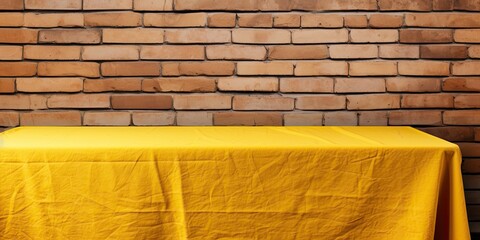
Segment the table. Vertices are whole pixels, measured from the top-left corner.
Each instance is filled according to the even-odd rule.
[[[0,232],[4,239],[370,239],[434,239],[469,239],[469,235],[460,167],[461,155],[457,146],[409,127],[19,127],[0,133]]]

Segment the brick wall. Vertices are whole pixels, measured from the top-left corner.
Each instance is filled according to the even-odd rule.
[[[480,86],[480,0],[473,0],[221,0],[0,0],[0,129],[22,125],[411,125],[459,144],[463,151],[466,194],[473,232],[480,232]]]

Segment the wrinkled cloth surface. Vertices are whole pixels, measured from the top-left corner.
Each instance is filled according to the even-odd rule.
[[[409,127],[20,127],[0,133],[0,239],[369,239],[409,240],[442,239],[460,240],[469,238],[461,173],[461,156],[458,146]]]

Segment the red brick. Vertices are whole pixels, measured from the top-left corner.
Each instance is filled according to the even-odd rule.
[[[346,96],[326,95],[320,95],[318,96],[301,96],[296,98],[295,107],[296,109],[305,110],[327,110],[346,109]]]
[[[475,141],[480,141],[480,128],[476,127],[478,128],[475,128]]]
[[[173,9],[173,0],[134,0],[134,10],[137,11],[172,11]]]
[[[101,39],[101,32],[97,30],[91,29],[77,29],[75,30],[41,30],[39,34],[39,42],[44,43],[74,43],[89,44],[93,44],[100,43]]]
[[[478,158],[473,158],[475,159],[464,159],[462,162],[462,173],[480,173],[480,162]],[[470,228],[472,230],[473,230],[471,226]],[[474,231],[477,232],[479,231]]]
[[[0,62],[0,76],[34,76],[37,72],[37,63],[29,62]]]
[[[400,108],[400,95],[384,94],[366,94],[364,95],[351,95],[347,96],[347,109],[352,110],[357,110],[378,109],[395,109]]]
[[[306,46],[298,45],[291,46],[289,45],[283,45],[279,46],[268,46],[268,58],[272,60],[281,59],[281,60],[288,59],[297,59],[301,60],[316,59],[323,59],[328,58],[329,55],[327,46],[319,45],[304,45]]]
[[[17,78],[16,83],[17,91],[22,92],[79,92],[83,90],[83,78]]]
[[[111,100],[113,110],[114,109],[172,109],[172,97],[168,95],[154,95],[148,94],[150,95],[112,95]]]
[[[104,94],[76,94],[72,95],[53,95],[49,97],[47,102],[48,108],[110,108],[110,95]]]
[[[358,93],[365,92],[386,92],[385,79],[381,78],[336,78],[335,85],[335,92],[339,93],[343,93],[358,92]]]
[[[20,125],[41,126],[77,126],[81,125],[81,116],[80,112],[66,111],[50,111],[46,112],[36,112],[20,113]]]
[[[408,110],[410,111],[394,111],[390,112],[389,117],[389,125],[419,125],[436,126],[442,124],[442,118],[441,111],[414,111]]]
[[[480,27],[480,14],[444,13],[426,13],[422,14],[407,14],[405,17],[405,22],[406,26],[419,27],[424,27],[447,28],[471,28]]]
[[[79,13],[57,14],[30,13],[26,13],[24,17],[24,25],[27,27],[42,27],[46,28],[59,27],[84,27],[84,18],[83,14]]]
[[[217,29],[181,29],[179,30],[166,30],[165,41],[169,43],[226,43],[231,41],[231,33],[229,30]]]
[[[261,112],[221,112],[219,113],[214,113],[213,118],[214,116],[214,125],[227,126],[235,125],[256,126],[278,126],[282,125],[283,121],[281,113]]]
[[[451,0],[433,0],[433,10],[453,10],[453,1]]]
[[[255,91],[270,92],[274,92],[278,91],[278,78],[244,78],[236,77],[234,78],[220,78],[218,81],[218,87],[220,91]]]
[[[354,126],[358,125],[358,117],[356,112],[326,112],[324,115],[324,125],[329,126]]]
[[[83,10],[106,10],[110,9],[115,10],[120,10],[124,9],[126,10],[133,9],[133,1],[131,0],[83,0]]]
[[[453,41],[453,37],[452,30],[429,30],[409,29],[400,29],[400,42],[403,43],[449,43]]]
[[[455,108],[480,108],[480,95],[476,94],[478,95],[459,95],[455,96]]]
[[[447,94],[411,94],[402,96],[401,107],[404,108],[453,108],[454,104],[453,99],[453,95]]]
[[[437,78],[413,78],[398,77],[394,78],[386,78],[386,85],[387,91],[392,92],[440,92],[441,88],[441,79]]]
[[[180,78],[165,78],[147,79],[143,79],[142,90],[146,92],[215,92],[216,88],[216,83],[214,78],[198,77],[182,77]]]
[[[472,92],[476,92],[480,91],[480,78],[469,78],[457,77],[453,77],[451,78],[447,78],[443,81],[443,85],[442,87],[443,91],[451,91]]]
[[[480,43],[480,29],[470,29],[468,30],[455,30],[454,36],[455,42],[468,43]]]
[[[236,14],[230,13],[212,13],[214,14],[209,14],[207,20],[207,25],[210,27],[220,27],[231,28],[235,26],[236,24]]]
[[[83,47],[82,56],[82,60],[139,60],[139,50],[137,46],[130,46],[126,45],[122,46],[116,45],[102,45],[100,46],[89,46]]]
[[[0,95],[1,109],[7,110],[10,109],[24,110],[35,109],[46,109],[47,107],[46,103],[47,99],[48,98],[44,95]]]
[[[380,10],[399,10],[420,11],[428,11],[432,10],[432,0],[394,0],[396,1],[388,0],[379,0],[378,5]]]
[[[157,126],[174,125],[175,121],[175,113],[173,112],[140,112],[136,113],[133,113],[132,116],[133,124],[139,126]]]
[[[451,111],[445,111],[443,115],[443,118],[444,124],[449,125],[480,125],[480,110],[455,110]]]
[[[359,120],[359,125],[362,126],[384,126],[388,125],[388,119],[387,112],[383,111],[361,111],[363,112],[359,112],[358,116]]]
[[[164,43],[164,29],[137,28],[132,29],[103,29],[103,39],[102,37],[104,43],[160,43]]]
[[[268,44],[275,44],[290,43],[291,37],[290,31],[286,30],[274,29],[268,29],[264,30],[256,29],[233,29],[232,32],[232,42],[237,43],[245,43]]]
[[[206,13],[183,13],[179,14],[167,13],[145,13],[143,22],[146,27],[152,26],[157,27],[202,27],[206,26],[207,21],[207,17]]]
[[[127,126],[131,124],[131,118],[130,113],[126,112],[86,112],[84,115],[83,121],[83,125],[102,126],[106,125],[107,126]]]
[[[344,23],[343,18],[341,15],[329,14],[306,14],[301,16],[301,26],[303,27],[326,28],[339,28],[343,27]]]
[[[46,10],[81,10],[82,8],[82,0],[47,0],[49,1],[41,0],[24,0],[25,2],[25,9]]]
[[[349,38],[348,37],[348,30],[344,29],[310,29],[306,30],[292,30],[292,42],[295,43],[337,43],[348,42]]]
[[[38,30],[30,29],[18,29],[4,28],[0,28],[0,43],[37,43],[37,40]]]
[[[159,62],[106,62],[101,64],[101,71],[103,76],[159,76],[161,68]]]
[[[329,46],[330,58],[335,59],[352,59],[350,58],[358,59],[362,59],[377,58],[378,56],[378,47],[374,45],[345,45],[341,44],[343,45],[333,45]]]
[[[277,96],[235,96],[233,99],[233,109],[236,110],[294,110],[294,99],[285,97]]]
[[[102,79],[88,79],[84,80],[84,92],[113,92],[118,91],[123,92],[142,91],[142,78],[104,78]]]
[[[302,92],[307,93],[324,92],[329,93],[333,92],[333,88],[334,82],[332,78],[280,78],[280,92]]]
[[[16,89],[15,88],[15,79],[13,78],[0,78],[0,93],[14,93]]]
[[[293,64],[288,62],[238,62],[237,65],[237,74],[240,75],[293,75]]]
[[[398,64],[398,70],[400,75],[415,76],[448,76],[450,73],[450,68],[449,70],[450,65],[448,62],[426,61],[400,61]]]
[[[19,125],[19,114],[16,112],[0,112],[0,126],[5,127],[14,127]]]
[[[180,126],[209,126],[213,125],[213,113],[209,112],[205,112],[195,111],[192,112],[188,111],[179,111],[181,112],[177,112],[177,115],[176,124]]]
[[[2,0],[0,3],[0,10],[23,10],[24,5],[23,4],[23,0]]]
[[[321,126],[323,123],[323,113],[290,113],[284,115],[284,124],[287,126]]]
[[[420,47],[420,57],[422,58],[433,59],[464,59],[468,57],[467,51],[467,47],[465,46],[451,45],[423,45],[421,46]]]
[[[345,15],[344,18],[344,23],[346,27],[353,28],[366,28],[368,25],[367,20],[367,16],[365,15]]]
[[[212,109],[231,109],[232,103],[232,96],[228,95],[203,94],[202,94],[192,94],[188,95],[174,95],[174,108],[177,110],[191,110]]]
[[[259,14],[255,13],[250,13],[246,14],[238,14],[238,26],[241,27],[256,27],[271,28],[273,25],[273,18],[272,14],[264,13]]]
[[[479,11],[480,9],[480,1],[478,0],[454,0],[454,9],[457,10],[475,11]]]
[[[405,45],[383,45],[379,46],[379,57],[382,58],[390,59],[405,58],[419,58],[420,56],[419,46]]]
[[[351,31],[350,29],[350,34],[351,42],[358,43],[378,43],[397,42],[399,38],[398,30],[394,30],[378,29],[380,30],[372,29],[352,29]]]
[[[362,61],[360,62],[350,62],[349,64],[350,68],[349,73],[350,76],[386,76],[397,75],[397,62],[379,61]]]
[[[463,157],[480,157],[480,143],[470,143],[462,142],[456,144],[460,147],[461,151]],[[471,210],[467,208],[469,213],[469,220],[479,220],[480,218],[478,215],[479,210],[477,206],[468,206],[471,207],[475,207],[475,210]],[[473,214],[475,217],[474,219],[472,216]],[[465,184],[467,188],[468,188],[467,184]]]
[[[273,26],[277,28],[285,28],[296,27],[300,27],[301,19],[301,15],[299,14],[275,14],[273,17]]]
[[[474,133],[473,128],[469,127],[436,127],[432,128],[424,128],[418,129],[448,141],[473,141],[474,139]]]
[[[13,12],[12,13],[8,12],[2,12],[4,13],[0,13],[0,26],[3,27],[22,27],[24,24],[24,15],[23,13],[19,13]]]
[[[81,46],[52,46],[30,45],[25,45],[24,48],[23,56],[25,59],[42,60],[79,60],[80,56]]]
[[[130,12],[96,12],[94,13],[88,13],[84,14],[85,21],[85,25],[93,27],[103,26],[122,27],[133,27],[142,25],[142,15],[138,13]]]
[[[370,27],[375,28],[400,28],[403,24],[403,15],[380,14],[379,14],[374,14],[369,17],[369,23]]]
[[[217,61],[209,61],[207,62],[192,62],[162,63],[163,68],[162,73],[163,76],[178,76],[182,75],[193,76],[203,75],[218,76],[226,76],[233,75],[235,69],[235,65],[231,62]]]
[[[470,46],[468,49],[468,54],[470,58],[480,58],[480,46]]]
[[[295,76],[319,76],[344,75],[348,75],[348,65],[346,62],[334,61],[318,61],[314,62],[297,62],[295,70]]]
[[[257,6],[257,2],[250,1],[246,2],[244,1],[240,1],[227,0],[218,2],[213,0],[201,0],[197,1],[181,0],[175,0],[174,3],[175,10],[193,10],[197,11],[202,10],[233,10],[237,11],[254,10],[258,10]]]
[[[456,62],[452,63],[452,74],[455,75],[461,76],[472,75],[480,75],[480,61],[467,61],[465,62]]]
[[[211,46],[207,46],[206,49],[207,58],[217,60],[265,60],[267,52],[264,46],[260,46],[238,45],[213,45]]]
[[[22,60],[22,56],[23,48],[20,46],[0,46],[0,60]]]
[[[73,76],[94,77],[100,77],[99,67],[99,63],[81,62],[40,62],[38,65],[38,76]]]

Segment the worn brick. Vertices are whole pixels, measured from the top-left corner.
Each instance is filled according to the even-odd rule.
[[[476,11],[480,11],[480,1],[478,0],[455,0],[453,1],[454,5],[454,9],[457,10]]]
[[[296,98],[295,105],[295,109],[306,110],[329,110],[346,109],[346,96],[328,95],[306,96],[300,96]]]
[[[11,12],[2,12],[4,13],[0,13],[0,26],[3,27],[20,27],[24,25],[24,15],[23,13]]]
[[[23,10],[24,6],[24,1],[22,0],[4,0],[0,2],[0,10]]]
[[[104,43],[164,43],[164,29],[134,28],[136,29],[103,29],[103,39],[102,39]]]
[[[101,64],[101,71],[103,76],[159,76],[161,68],[159,62],[106,62]]]
[[[130,113],[126,112],[86,112],[84,115],[83,121],[83,125],[92,126],[127,126],[131,124],[131,117]]]
[[[294,68],[292,63],[286,62],[238,62],[237,65],[237,74],[240,75],[293,75]]]
[[[468,57],[467,48],[466,46],[450,45],[424,45],[420,46],[420,58],[435,59],[464,59]]]
[[[453,1],[451,0],[433,0],[433,10],[453,10]]]
[[[0,102],[2,103],[1,108],[3,110],[15,109],[18,110],[27,110],[46,109],[47,107],[46,103],[47,99],[48,98],[44,95],[40,95],[37,94],[33,95],[0,95]]]
[[[402,61],[398,62],[398,70],[400,75],[415,76],[448,76],[450,73],[450,64],[447,62],[429,61],[425,61]]]
[[[174,125],[175,123],[175,118],[176,114],[173,112],[136,112],[132,114],[132,119],[133,125],[142,126],[159,126]]]
[[[108,9],[115,10],[126,10],[133,9],[133,1],[131,0],[83,0],[83,9],[86,10],[110,10]]]
[[[132,46],[104,45],[99,46],[89,46],[83,47],[82,56],[82,60],[139,60],[139,50],[137,46]]]
[[[214,78],[200,77],[182,77],[178,78],[162,78],[148,79],[144,79],[142,85],[142,90],[146,92],[215,92],[216,88],[216,83]]]
[[[186,62],[166,63],[162,63],[163,68],[162,73],[165,76],[178,76],[182,75],[193,76],[201,75],[220,76],[226,76],[233,75],[235,69],[235,65],[231,62],[215,61],[210,61],[206,62]]]
[[[214,119],[214,125],[225,126],[237,125],[252,126],[279,126],[283,124],[282,113],[262,112],[220,112],[218,113],[214,113],[213,117]]]
[[[390,112],[389,117],[389,125],[405,125],[409,126],[414,125],[437,126],[442,124],[442,115],[441,111],[430,111],[416,110],[412,111],[410,110],[408,111],[394,111]]]
[[[480,157],[480,143],[476,143],[460,142],[456,144],[460,147],[460,149],[463,157]],[[467,210],[469,213],[468,218],[469,216],[469,220],[476,220],[480,219],[480,217],[478,213],[480,212],[478,206],[474,205],[473,206],[469,206],[468,205]],[[469,183],[465,183],[466,187],[468,188]],[[465,181],[468,182],[468,181],[469,180]]]
[[[213,113],[209,112],[189,111],[179,111],[181,112],[177,112],[177,125],[184,126],[209,126],[213,125]]]
[[[280,78],[280,91],[288,93],[320,93],[322,92],[329,93],[333,92],[334,80],[331,78],[324,78],[320,77],[310,78],[300,78]]]
[[[450,77],[452,78],[448,78],[444,79],[442,86],[442,90],[445,91],[450,91],[457,92],[455,91],[466,92],[479,92],[480,90],[480,78],[476,77],[471,78],[461,77]]]
[[[321,126],[323,123],[323,113],[290,113],[284,115],[284,125],[287,126]]]
[[[0,93],[13,93],[16,91],[15,84],[15,79],[13,78],[0,78]]]
[[[369,26],[373,28],[400,28],[403,24],[403,15],[382,14],[374,14],[369,17]]]
[[[37,43],[38,30],[30,29],[18,29],[4,28],[0,28],[0,43]]]
[[[82,124],[81,116],[80,112],[70,111],[50,111],[46,112],[29,112],[20,114],[20,124],[28,126],[28,125],[33,126],[78,126]]]
[[[0,46],[0,60],[22,60],[22,56],[23,48],[20,46]]]
[[[225,43],[231,41],[231,34],[229,30],[211,29],[182,29],[178,30],[166,30],[165,37],[165,41],[169,43]]]
[[[420,57],[420,53],[419,46],[405,45],[383,45],[379,46],[379,58],[391,59],[406,58],[404,59],[418,58]]]
[[[232,105],[232,96],[228,95],[204,94],[191,94],[187,95],[174,95],[174,108],[177,110],[191,110],[212,109],[231,109]]]
[[[104,26],[109,27],[109,26],[116,27],[130,27],[141,26],[142,22],[142,15],[138,13],[130,12],[96,12],[92,13],[85,13],[84,16],[85,26],[89,26],[94,27]]]
[[[135,11],[172,11],[173,9],[173,0],[134,0],[134,7],[133,7]]]
[[[213,13],[208,15],[207,21],[207,25],[210,27],[217,28],[231,28],[235,26],[236,24],[236,14],[230,13]]]
[[[388,92],[440,92],[441,88],[441,79],[437,78],[415,78],[398,77],[394,78],[386,78],[386,87]]]
[[[348,30],[344,29],[309,29],[305,30],[292,30],[292,42],[295,43],[337,43],[348,42],[349,39],[348,34]]]
[[[454,110],[450,111],[445,111],[443,115],[443,120],[444,124],[449,125],[480,125],[480,110]]]
[[[220,78],[218,81],[218,89],[221,91],[243,91],[252,92],[256,91],[267,92],[273,92],[278,91],[278,78],[247,78],[233,77],[231,78]]]
[[[344,23],[343,18],[341,15],[329,14],[306,14],[301,16],[301,26],[306,28],[310,27],[319,28],[339,28],[343,27]]]
[[[318,61],[314,62],[297,62],[295,69],[295,76],[325,76],[340,75],[344,75],[342,76],[348,75],[348,63],[344,62],[336,61]]]
[[[37,72],[37,63],[29,62],[0,62],[0,76],[19,76],[17,77],[26,76],[34,76]]]
[[[236,110],[243,110],[241,111],[250,110],[294,110],[294,99],[292,98],[277,96],[235,96],[233,99],[233,109]]]
[[[471,58],[480,58],[480,46],[470,46],[468,49],[468,56]]]
[[[476,94],[478,95],[459,95],[455,96],[455,108],[480,108],[480,95]]]
[[[203,46],[183,46],[167,45],[162,46],[143,46],[141,49],[141,59],[149,59],[170,60],[201,60],[205,59],[205,54]]]
[[[268,46],[268,59],[273,60],[297,59],[299,60],[320,59],[324,59],[329,57],[328,49],[327,46],[321,45],[298,45],[294,46],[286,45],[281,45],[277,46]]]
[[[351,42],[358,43],[378,43],[397,42],[399,38],[398,30],[380,29],[354,29],[350,30],[350,36]]]
[[[324,115],[324,125],[329,126],[354,126],[358,125],[358,118],[357,113],[353,112],[326,112]]]
[[[99,30],[89,29],[77,29],[75,30],[41,30],[39,33],[39,42],[44,43],[72,43],[89,44],[93,44],[100,43],[101,39],[101,33]]]
[[[274,29],[258,30],[260,29],[233,29],[232,32],[232,42],[237,43],[245,43],[268,44],[275,44],[290,43],[291,40],[290,31],[286,30]]]
[[[88,108],[86,109],[95,108],[110,108],[110,95],[104,94],[75,94],[73,95],[53,95],[49,97],[47,102],[48,108]]]
[[[19,125],[19,114],[16,112],[0,112],[0,126],[5,127],[15,127]]]
[[[246,14],[238,14],[238,26],[241,27],[252,27],[267,28],[271,28],[273,25],[273,18],[272,14],[264,13],[259,14],[255,13],[248,13]]]
[[[378,109],[396,109],[400,108],[400,96],[392,94],[366,94],[364,95],[351,95],[347,96],[347,108],[350,110],[357,110]]]
[[[82,62],[40,62],[38,65],[38,76],[73,76],[94,77],[100,77],[99,65],[98,63]]]
[[[208,59],[219,60],[265,60],[267,52],[264,46],[260,46],[238,45],[214,45],[206,47],[206,54]]]
[[[445,28],[471,28],[480,27],[480,14],[473,14],[451,13],[430,13],[426,14],[424,13],[420,14],[407,14],[405,17],[405,22],[406,26],[417,27],[422,27]]]
[[[432,0],[394,0],[396,1],[388,0],[379,0],[378,5],[380,10],[387,10],[391,11],[396,10],[396,11],[400,10],[419,11],[428,11],[432,10]]]
[[[468,43],[480,43],[480,29],[470,29],[468,30],[455,30],[454,37],[455,42]]]
[[[352,76],[388,76],[397,75],[397,62],[380,61],[363,61],[359,62],[349,62],[349,75]]]
[[[168,95],[150,95],[152,94],[144,95],[139,95],[112,95],[111,100],[112,108],[115,109],[172,109],[172,97]]]
[[[145,13],[143,21],[145,26],[164,27],[202,27],[206,26],[207,21],[207,17],[206,13],[180,13],[182,14],[174,13]]]
[[[77,46],[52,46],[30,45],[26,45],[24,48],[23,56],[25,59],[42,60],[80,60],[80,55],[81,47]]]
[[[43,0],[24,0],[25,4],[25,9],[44,10],[81,10],[82,8],[82,0],[47,0],[49,1]]]
[[[473,128],[469,127],[461,127],[452,126],[448,127],[442,127],[422,128],[418,129],[421,130],[430,134],[438,137],[448,141],[473,141],[474,139],[474,133]]]
[[[452,30],[434,30],[404,29],[400,29],[400,42],[403,43],[449,43],[453,41],[453,37]]]
[[[462,173],[480,173],[480,162],[478,158],[473,158],[475,159],[464,159],[462,162]],[[473,232],[478,232],[478,230],[476,231],[474,229],[471,225],[470,228],[472,231]],[[468,192],[466,192],[466,195],[468,195]],[[468,198],[468,196],[465,197],[467,198],[466,201]],[[472,203],[472,201],[469,202]],[[477,193],[478,195],[478,190]],[[476,177],[475,175],[474,177]],[[478,196],[477,197],[478,199]]]
[[[25,13],[24,18],[24,26],[29,27],[40,27],[44,28],[61,27],[84,27],[84,18],[83,14],[79,13],[57,14],[58,13],[53,14],[35,13]]]
[[[378,56],[378,47],[375,45],[345,45],[341,44],[343,45],[333,45],[329,46],[329,48],[330,58],[335,59],[362,59],[377,58]]]
[[[384,126],[388,125],[388,115],[386,111],[360,111],[358,115],[358,121],[360,126]]]
[[[335,78],[335,92],[340,93],[353,93],[357,92],[359,93],[366,92],[364,93],[371,92],[386,92],[385,79],[381,78]]]
[[[142,91],[142,78],[104,78],[102,79],[88,79],[84,80],[84,92],[113,92],[118,91],[123,92]]]
[[[447,94],[408,94],[402,96],[401,107],[404,108],[453,108],[454,104],[453,95]]]
[[[300,27],[301,21],[301,15],[299,14],[276,14],[274,15],[273,16],[273,26],[277,28],[283,28]]]
[[[364,28],[368,26],[367,20],[367,16],[365,15],[345,15],[344,18],[344,24],[346,27],[353,28]]]
[[[45,92],[78,92],[82,91],[83,87],[83,78],[16,78],[16,85],[17,91],[22,92],[40,92],[38,93]]]
[[[465,62],[456,62],[452,63],[452,74],[455,75],[461,76],[472,75],[480,75],[480,61],[467,61]]]

